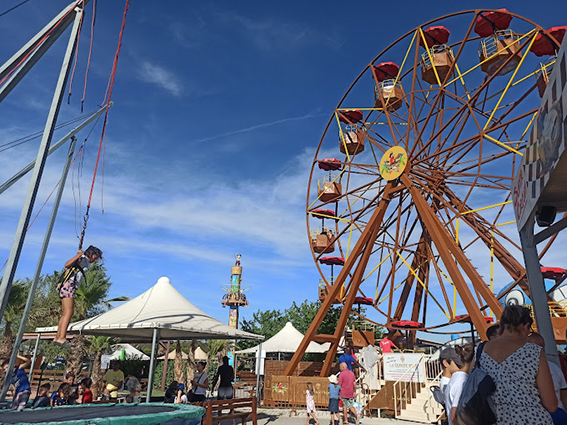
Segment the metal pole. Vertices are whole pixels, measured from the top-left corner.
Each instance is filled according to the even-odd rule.
[[[35,293],[40,279],[43,265],[60,204],[61,199],[64,191],[65,184],[72,161],[77,139],[73,135],[65,164],[62,172],[60,184],[55,198],[50,219],[46,231],[32,283],[29,289],[28,297],[13,348],[9,363],[9,370],[13,370],[17,357],[29,315],[31,311]],[[4,400],[10,384],[9,380],[5,380],[2,389],[0,396],[0,400]]]
[[[530,291],[530,296],[532,304],[538,332],[541,334],[545,341],[545,351],[547,359],[559,365],[559,360],[552,322],[551,320],[543,276],[541,272],[541,267],[534,236],[534,226],[535,216],[533,212],[520,232],[520,237],[525,264],[526,274]]]
[[[59,113],[77,41],[78,32],[83,12],[81,6],[75,9],[75,19],[63,61],[51,106],[40,145],[28,191],[16,232],[4,275],[0,287],[0,318],[2,317],[7,304],[10,291],[23,245],[39,187],[49,148]]]
[[[261,366],[262,348],[262,343],[260,342],[256,357],[256,363],[257,361],[256,368],[257,379],[256,386],[256,397],[259,401],[260,395],[260,389],[259,385],[260,379]]]
[[[41,337],[41,333],[38,333],[37,336],[33,354],[31,363],[30,367],[29,380],[30,384],[32,382],[34,369],[37,356],[37,355],[39,344]]]
[[[148,385],[146,398],[146,402],[149,403],[151,398],[152,388],[153,384],[154,366],[155,362],[156,346],[157,341],[158,329],[154,328],[153,330],[152,347],[150,363],[148,381]]]
[[[99,117],[102,113],[106,111],[107,105],[105,105],[95,113],[81,124],[72,130],[68,133],[50,148],[47,154],[49,156],[59,148],[65,144],[67,140],[75,135],[89,124],[95,119]],[[0,195],[14,184],[21,178],[31,170],[34,168],[35,160],[31,162],[0,186]],[[108,108],[109,108],[113,105],[113,101],[108,104]]]

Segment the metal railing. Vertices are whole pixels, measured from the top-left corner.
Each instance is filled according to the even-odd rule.
[[[400,377],[393,385],[394,401],[394,417],[397,417],[405,407],[405,405],[414,398],[413,391],[417,392],[416,386],[421,383],[411,380],[407,381],[403,380],[408,377],[412,377],[415,374],[421,363],[425,361],[425,356],[421,356],[419,360],[411,365]]]
[[[479,48],[479,58],[483,60],[500,52],[498,44],[498,41],[502,41],[506,40],[507,45],[511,44],[519,38],[519,34],[514,33],[511,29],[496,31],[494,35],[486,38],[481,41]]]
[[[450,56],[451,60],[454,60],[452,50],[449,46],[445,45],[436,45],[429,49],[429,54],[427,51],[421,54],[422,67],[427,68],[431,66],[431,57],[436,54],[442,53],[446,53]]]

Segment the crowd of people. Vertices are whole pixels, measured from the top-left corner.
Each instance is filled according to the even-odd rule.
[[[488,341],[475,348],[472,344],[444,348],[439,355],[443,367],[440,389],[444,399],[444,407],[449,425],[460,424],[458,413],[459,402],[473,366],[485,372],[495,384],[495,391],[488,397],[490,407],[495,415],[497,425],[538,424],[567,424],[567,414],[564,409],[567,401],[567,384],[560,368],[554,363],[548,361],[543,350],[544,344],[543,338],[532,330],[533,319],[528,308],[517,305],[512,305],[505,308],[498,324],[491,327],[487,333]]]

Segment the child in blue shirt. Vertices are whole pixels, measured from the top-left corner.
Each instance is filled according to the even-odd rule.
[[[330,382],[329,387],[328,385],[329,391],[329,405],[328,410],[331,414],[331,424],[335,425],[335,414],[338,423],[340,423],[339,408],[339,395],[340,387],[337,376],[333,374],[328,378]]]

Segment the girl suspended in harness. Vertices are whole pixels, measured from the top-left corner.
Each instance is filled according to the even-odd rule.
[[[73,314],[75,293],[79,287],[84,277],[87,270],[91,264],[102,258],[102,250],[93,246],[89,246],[85,251],[79,250],[76,255],[65,263],[65,270],[59,284],[57,286],[57,291],[62,303],[62,316],[58,324],[57,334],[54,342],[58,344],[67,344],[66,334],[69,323]]]

